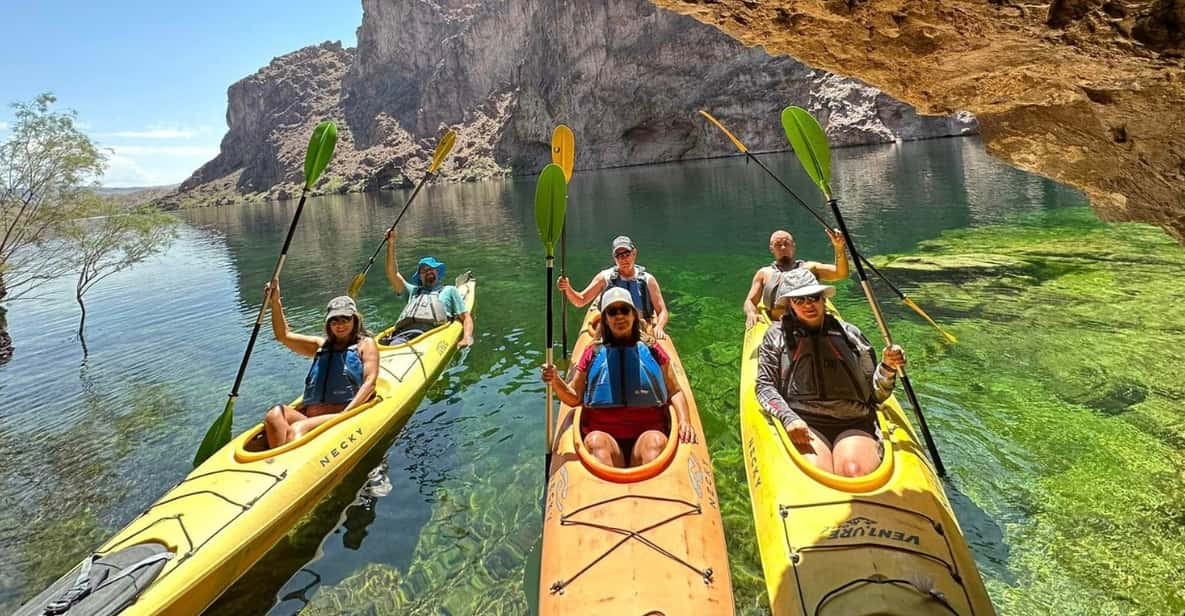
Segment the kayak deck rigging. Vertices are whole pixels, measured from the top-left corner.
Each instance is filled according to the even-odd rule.
[[[560,526],[581,526],[598,529],[611,533],[625,535],[622,539],[608,548],[604,552],[567,579],[555,582],[548,588],[552,594],[561,593],[580,576],[627,542],[632,539],[636,540],[662,555],[683,565],[702,577],[705,584],[711,584],[713,580],[713,568],[707,567],[702,569],[690,563],[646,537],[643,534],[687,516],[696,516],[704,514],[700,505],[683,499],[634,494],[625,494],[585,505],[560,516]],[[657,522],[636,530],[609,525],[573,519],[577,514],[628,499],[635,499],[683,505],[686,509]]]

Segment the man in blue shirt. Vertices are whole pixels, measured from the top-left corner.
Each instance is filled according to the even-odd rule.
[[[463,326],[463,335],[457,348],[464,348],[473,345],[473,320],[463,299],[455,286],[443,284],[445,265],[430,256],[421,259],[410,281],[404,279],[396,265],[395,230],[388,232],[386,270],[387,278],[397,294],[408,296],[408,303],[397,320],[395,333],[381,343],[389,345],[406,343],[427,331],[447,322],[460,319]]]

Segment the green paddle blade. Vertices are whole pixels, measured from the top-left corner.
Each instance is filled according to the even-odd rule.
[[[552,142],[552,162],[561,166],[565,177],[565,181],[569,183],[572,176],[574,164],[574,135],[572,130],[564,124],[560,124],[553,129]]]
[[[311,189],[332,158],[337,139],[337,133],[335,123],[326,120],[316,127],[310,140],[305,162],[305,189]]]
[[[787,137],[794,151],[806,172],[819,187],[827,199],[831,199],[830,180],[830,152],[826,134],[815,118],[802,108],[790,105],[781,112],[781,122]]]
[[[555,245],[559,238],[563,227],[566,207],[566,182],[563,170],[559,165],[551,163],[544,168],[537,182],[535,198],[535,217],[540,238],[545,245],[547,258],[554,257]]]
[[[233,409],[235,398],[231,397],[228,401],[224,410],[217,420],[210,426],[192,462],[195,468],[202,463],[223,446],[231,441],[231,433],[233,421]]]

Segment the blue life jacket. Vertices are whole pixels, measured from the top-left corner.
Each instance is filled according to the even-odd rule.
[[[597,353],[589,370],[586,383],[584,406],[589,408],[646,407],[658,407],[666,404],[668,400],[662,369],[647,346],[639,341],[634,347],[622,347],[602,346]]]
[[[356,343],[341,351],[333,351],[329,345],[322,346],[317,352],[307,376],[303,399],[304,403],[342,404],[349,403],[356,395],[365,380],[362,360]]]
[[[643,318],[648,320],[653,318],[654,312],[648,287],[648,275],[644,267],[635,264],[636,271],[634,280],[625,280],[621,275],[617,266],[613,267],[609,277],[608,287],[618,287],[626,289],[631,295],[634,305],[639,311]]]

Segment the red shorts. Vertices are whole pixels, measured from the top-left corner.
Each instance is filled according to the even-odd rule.
[[[581,435],[586,436],[593,431],[603,431],[619,440],[635,439],[648,430],[657,430],[666,434],[669,430],[669,413],[666,406],[661,407],[630,407],[606,409],[592,409],[586,408],[582,410]]]

